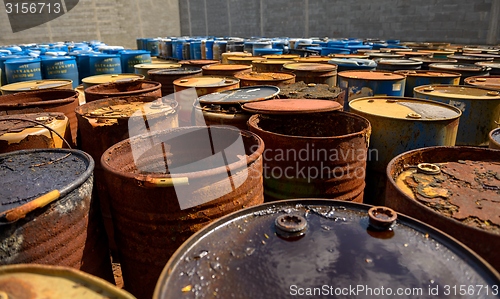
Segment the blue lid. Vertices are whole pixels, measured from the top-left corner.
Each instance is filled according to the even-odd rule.
[[[123,50],[119,53],[122,54],[130,54],[135,55],[133,54],[137,55],[144,54],[149,54],[152,52],[145,50],[132,50],[126,49],[128,50]]]
[[[42,55],[44,56],[40,56],[43,62],[44,60],[47,61],[66,61],[71,60],[75,61],[75,58],[70,56],[48,56]]]
[[[4,64],[19,63],[33,63],[40,62],[40,59],[38,58],[29,58],[23,57],[25,58],[19,58],[9,59],[4,62]]]
[[[120,54],[111,54],[97,53],[93,53],[88,56],[91,57],[107,58],[119,58],[120,56]]]

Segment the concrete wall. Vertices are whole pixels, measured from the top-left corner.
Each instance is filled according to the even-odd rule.
[[[280,36],[297,37],[347,37],[393,39],[408,41],[441,41],[471,44],[497,44],[500,40],[499,20],[500,10],[500,0],[426,0],[422,1],[404,0],[275,0],[180,0],[181,30],[182,35],[195,35],[236,36],[244,37],[259,36],[276,37]]]
[[[6,11],[0,8],[0,26],[2,30],[0,36],[0,45],[4,45],[24,43],[35,43],[65,41],[79,41],[100,40],[109,45],[123,46],[129,48],[136,48],[136,38],[141,37],[175,36],[180,34],[179,5],[179,0],[80,0],[77,6],[58,18],[42,25],[16,33],[12,33]]]

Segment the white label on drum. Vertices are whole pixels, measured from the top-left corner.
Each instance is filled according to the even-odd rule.
[[[401,91],[402,87],[403,86],[399,83],[395,83],[397,84],[393,84],[392,91]]]

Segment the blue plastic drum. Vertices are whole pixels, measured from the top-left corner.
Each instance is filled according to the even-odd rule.
[[[11,59],[4,62],[6,76],[6,80],[8,84],[24,81],[39,80],[43,79],[42,78],[40,58],[21,58],[19,59]]]
[[[57,57],[43,56],[41,61],[42,77],[45,79],[68,79],[73,81],[72,85],[73,89],[77,88],[79,84],[79,78],[78,67],[76,61],[74,57],[64,56]]]

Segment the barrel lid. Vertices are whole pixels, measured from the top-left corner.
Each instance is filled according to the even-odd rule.
[[[218,60],[213,60],[206,59],[202,60],[182,60],[177,63],[183,65],[203,65],[216,64],[221,62]]]
[[[330,59],[330,57],[314,56],[311,56],[307,57],[302,57],[294,59],[296,62],[305,63],[328,63],[328,62]]]
[[[427,63],[455,63],[459,62],[455,59],[443,58],[438,58],[420,57],[411,57],[410,59],[415,61],[419,61]]]
[[[442,103],[414,98],[398,97],[383,97],[373,97],[356,99],[349,102],[349,107],[355,111],[377,116],[396,119],[403,119],[413,121],[435,121],[453,119],[460,117],[461,113],[459,109]]]
[[[397,51],[394,53],[405,56],[406,57],[419,57],[426,56],[430,56],[434,53],[428,53],[416,51]]]
[[[62,61],[71,60],[75,60],[75,57],[71,56],[50,56],[42,55],[44,56],[40,56],[40,57],[43,63],[44,60],[49,61]]]
[[[155,69],[148,71],[149,76],[150,75],[187,75],[200,73],[203,70],[199,67],[187,65],[178,68],[162,69]]]
[[[36,80],[19,82],[6,85],[0,87],[1,91],[17,92],[34,90],[45,89],[56,88],[72,84],[72,80],[66,79],[46,79],[44,80]]]
[[[377,71],[371,71],[355,70],[353,71],[343,71],[338,73],[338,76],[345,78],[353,79],[370,80],[402,80],[406,78],[402,75],[389,72]]]
[[[88,154],[78,150],[56,149],[40,149],[38,150],[28,150],[18,151],[0,155],[0,175],[3,179],[0,182],[0,224],[6,220],[4,216],[7,211],[16,211],[37,198],[54,190],[59,190],[61,197],[82,184],[92,173],[94,166],[94,162]]]
[[[205,70],[210,70],[233,71],[246,70],[251,69],[251,66],[250,65],[242,64],[214,64],[210,65],[206,65],[201,68]]]
[[[230,56],[226,59],[233,61],[244,61],[248,62],[261,60],[265,60],[266,59],[260,56]]]
[[[402,74],[408,77],[421,77],[442,78],[456,78],[461,76],[461,73],[451,72],[432,71],[428,70],[398,70],[393,73]]]
[[[403,58],[404,56],[404,55],[392,53],[381,53],[383,52],[378,53],[374,52],[375,53],[368,53],[369,57],[372,58]]]
[[[159,99],[151,100],[155,97],[118,97],[114,98],[104,99],[88,103],[77,108],[76,112],[87,118],[101,120],[105,119],[109,120],[116,119],[127,119],[138,114],[140,111],[140,117],[147,116],[151,116],[156,114],[164,116],[175,111],[175,103],[171,101]]]
[[[144,79],[144,76],[139,74],[127,73],[123,73],[121,74],[105,74],[92,76],[82,79],[82,82],[89,84],[100,84],[114,82],[123,82],[127,81],[140,80]]]
[[[326,100],[304,99],[275,99],[271,100],[248,103],[244,104],[242,108],[246,111],[253,113],[260,114],[300,114],[324,112],[339,110],[343,107],[338,102],[334,101]]]
[[[388,293],[395,294],[399,288],[406,289],[410,286],[421,291],[418,298],[434,298],[429,292],[429,288],[438,288],[442,291],[442,286],[475,285],[499,285],[500,275],[474,252],[444,233],[415,219],[399,214],[389,209],[361,204],[331,200],[302,199],[273,202],[242,210],[216,220],[188,239],[176,252],[167,263],[156,286],[154,298],[181,298],[196,294],[201,297],[242,298],[284,298],[283,294],[314,294],[318,297],[369,298],[375,293],[382,294],[381,287]],[[380,218],[387,219],[388,229],[374,228]],[[349,288],[360,289],[351,296],[341,296],[349,293]]]
[[[319,72],[324,72],[335,71],[337,68],[337,66],[333,64],[325,63],[303,63],[298,62],[294,63],[288,63],[283,66],[283,68],[294,71],[300,71]],[[330,59],[329,57],[328,62]]]
[[[376,63],[380,64],[391,65],[402,65],[400,66],[408,65],[412,66],[421,65],[422,63],[421,61],[417,61],[406,59],[381,59]]]
[[[483,61],[479,62],[477,62],[474,64],[483,67],[488,67],[494,69],[499,69],[500,67],[500,62],[488,61],[489,62]]]
[[[430,53],[430,54],[442,56],[447,55],[452,55],[456,52],[455,51],[439,50],[417,50],[417,52],[426,53]]]
[[[235,89],[218,92],[213,93],[202,96],[198,99],[201,104],[240,104],[265,100],[274,98],[279,94],[280,90],[277,86],[269,86],[263,85],[261,86],[251,86]]]
[[[367,59],[369,57],[368,54],[332,54],[328,56],[330,56],[336,58],[346,58],[363,59]]]
[[[424,95],[434,96],[453,99],[467,99],[490,100],[488,99],[496,100],[500,100],[500,92],[481,88],[472,86],[452,85],[426,85],[420,86],[414,88],[414,92]]]
[[[295,75],[290,73],[274,72],[266,72],[260,73],[254,72],[251,72],[247,73],[239,73],[235,74],[235,77],[239,79],[257,81],[275,81],[288,80],[296,77],[295,76]]]
[[[181,65],[177,63],[146,63],[142,64],[138,64],[134,65],[134,68],[137,69],[162,69],[177,68],[181,67]]]
[[[57,120],[62,121],[67,121],[68,119],[63,113],[53,112],[44,112],[42,113],[36,113],[24,114],[12,115],[0,116],[0,136],[9,133],[18,133],[24,130],[30,128],[37,127],[43,128],[42,126],[36,123],[41,123],[47,126]]]
[[[139,50],[125,49],[127,50],[123,50],[119,53],[122,54],[150,54],[150,51],[144,50]]]
[[[30,264],[20,264],[14,265],[0,266],[0,295],[4,298],[10,299],[27,298],[64,299],[68,298],[103,299],[109,298],[122,299],[136,299],[133,295],[121,289],[102,279],[80,271],[67,267]]]
[[[472,85],[478,87],[491,89],[500,90],[500,76],[475,76],[471,77],[465,78],[464,82],[467,84]]]
[[[277,59],[280,60],[291,60],[296,59],[300,57],[300,55],[292,54],[270,54],[268,55],[264,55],[261,57],[271,60]]]
[[[27,63],[40,62],[40,59],[38,58],[13,58],[15,59],[10,59],[5,61],[4,64],[12,64]]]
[[[485,67],[480,66],[472,64],[449,63],[433,63],[429,65],[430,70],[431,69],[437,69],[461,71],[476,72],[482,72],[487,70],[487,68]]]
[[[274,65],[283,65],[288,63],[292,63],[295,61],[288,59],[271,59],[269,60],[260,60],[252,61],[252,64],[257,64]]]
[[[246,52],[225,52],[221,54],[222,56],[235,57],[241,57],[252,56],[252,53]]]
[[[228,86],[236,84],[240,81],[235,78],[230,77],[208,76],[199,76],[201,77],[185,78],[178,79],[173,82],[174,85],[186,87],[215,87]]]
[[[500,55],[498,54],[491,54],[485,53],[487,54],[480,53],[482,54],[477,54],[463,53],[464,56],[468,56],[482,58],[490,58],[494,60],[498,60],[500,59]]]
[[[92,54],[88,56],[90,57],[99,58],[119,58],[120,56],[120,54],[114,54],[98,53],[92,53]]]
[[[449,55],[448,58],[459,60],[466,60],[471,62],[472,63],[480,61],[493,61],[493,57],[481,57],[469,55]]]

